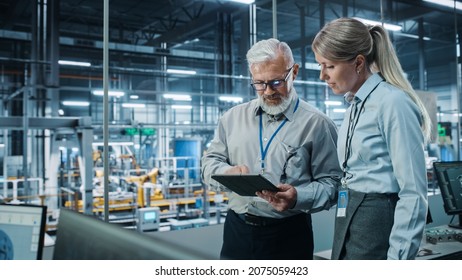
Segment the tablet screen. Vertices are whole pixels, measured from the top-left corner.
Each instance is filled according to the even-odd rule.
[[[217,175],[212,175],[212,179],[214,179],[229,189],[233,191],[242,196],[256,196],[255,192],[264,190],[275,191],[280,191],[277,187],[267,179],[261,175],[247,174],[223,174],[219,175],[215,174]]]

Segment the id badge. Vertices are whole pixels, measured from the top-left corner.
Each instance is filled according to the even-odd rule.
[[[337,217],[346,217],[346,210],[348,202],[348,189],[342,189],[341,191],[340,189],[338,196]]]

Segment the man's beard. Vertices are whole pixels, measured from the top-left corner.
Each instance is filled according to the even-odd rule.
[[[282,102],[278,105],[268,105],[264,100],[263,96],[259,95],[258,94],[259,104],[263,110],[264,111],[268,114],[272,115],[276,115],[281,113],[285,111],[290,106],[292,98],[292,92],[290,91],[288,95],[284,97],[281,98]]]

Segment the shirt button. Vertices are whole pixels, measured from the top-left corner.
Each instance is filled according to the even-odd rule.
[[[264,141],[266,142],[268,140],[265,136]]]

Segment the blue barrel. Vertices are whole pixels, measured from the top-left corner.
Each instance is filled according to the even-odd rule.
[[[200,181],[199,171],[201,154],[201,143],[200,139],[192,138],[178,138],[174,140],[174,157],[187,157],[187,159],[178,159],[177,162],[178,173],[177,171],[178,178],[185,178],[184,168],[189,168],[189,179],[192,179],[194,181]]]

